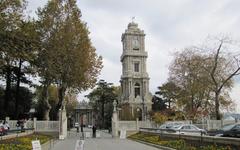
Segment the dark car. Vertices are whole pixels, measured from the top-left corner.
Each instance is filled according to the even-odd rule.
[[[207,134],[211,136],[215,136],[230,137],[239,137],[240,139],[240,125],[239,123],[237,124],[233,124],[224,126],[222,129],[214,131],[208,131],[208,133]]]

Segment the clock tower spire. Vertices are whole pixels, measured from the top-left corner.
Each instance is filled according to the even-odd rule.
[[[151,103],[152,97],[149,91],[149,77],[147,72],[146,61],[148,56],[145,50],[145,35],[144,31],[138,28],[138,24],[132,21],[132,22],[128,24],[128,27],[122,35],[123,52],[121,57],[122,69],[122,74],[120,82],[121,82],[121,99],[120,103],[122,106],[127,104],[131,112],[132,117],[137,117],[141,119],[145,119],[147,115],[147,112],[151,110],[152,101]]]

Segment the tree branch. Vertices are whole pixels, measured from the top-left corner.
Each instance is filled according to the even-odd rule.
[[[220,92],[218,91],[222,91],[221,90],[226,83],[234,76],[239,74],[240,73],[239,70],[240,72],[240,67],[238,67],[228,78],[224,81],[223,82],[217,91]],[[238,72],[239,72],[239,73],[238,74]]]
[[[218,65],[218,61],[219,55],[223,42],[222,39],[218,48],[217,51],[217,52],[214,59],[214,66],[210,74],[213,81],[216,86],[218,86],[218,84],[216,80],[214,74],[215,76],[215,72]]]

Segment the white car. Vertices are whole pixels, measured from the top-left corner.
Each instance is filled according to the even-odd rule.
[[[174,126],[169,129],[169,131],[177,134],[193,135],[206,135],[207,131],[206,133],[206,130],[198,128],[197,126],[190,124],[184,124],[180,125]]]
[[[163,125],[159,126],[159,129],[168,129],[174,126],[180,125],[184,123],[178,122],[168,122],[170,123],[161,124]]]
[[[74,126],[75,128],[79,127],[79,123],[75,122]]]

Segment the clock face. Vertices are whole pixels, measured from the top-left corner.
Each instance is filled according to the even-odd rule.
[[[139,49],[139,43],[138,39],[133,39],[132,43],[133,45],[133,49]]]

